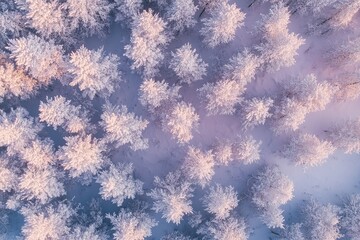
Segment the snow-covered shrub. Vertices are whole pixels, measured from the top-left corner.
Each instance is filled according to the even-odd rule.
[[[197,184],[198,184],[203,188],[211,179],[215,173],[214,168],[215,163],[214,158],[212,151],[208,151],[204,152],[197,148],[189,147],[182,167],[184,174],[192,180]]]
[[[98,140],[90,135],[81,136],[77,135],[75,136],[65,137],[66,145],[61,147],[58,153],[60,159],[65,170],[68,170],[71,177],[79,177],[80,175],[89,173],[92,174],[96,174],[102,166],[105,160],[104,151],[105,153],[105,147],[103,142]]]
[[[203,26],[200,31],[201,35],[203,35],[204,39],[203,41],[212,48],[220,44],[224,44],[229,42],[234,39],[236,31],[238,28],[244,25],[245,13],[241,12],[239,8],[237,8],[236,4],[230,4],[224,1],[219,1],[214,7],[210,9],[209,13],[209,17],[202,19]]]
[[[162,125],[163,125],[163,129],[171,133],[172,137],[177,140],[178,143],[182,144],[187,143],[193,138],[192,131],[197,128],[199,120],[199,116],[196,112],[195,108],[190,104],[184,102],[180,102],[173,106],[169,111],[170,112],[165,113]]]
[[[194,18],[195,14],[198,9],[199,8],[195,5],[193,0],[173,0],[170,5],[166,8],[165,18],[173,25],[173,30],[181,32],[185,29],[189,28],[195,25],[196,24],[196,20]]]
[[[233,150],[233,158],[247,165],[255,162],[259,160],[260,158],[260,149],[261,141],[257,142],[252,136],[248,136],[241,139],[234,143],[232,148]]]
[[[110,165],[109,169],[104,171],[100,172],[97,178],[96,182],[100,184],[100,194],[104,200],[110,200],[119,206],[121,206],[124,200],[128,198],[134,199],[136,194],[142,194],[143,192],[142,188],[143,184],[140,180],[134,179],[133,174],[134,169],[132,164],[119,164],[118,166]]]
[[[52,79],[61,77],[65,71],[65,65],[63,57],[63,51],[62,46],[53,44],[55,43],[52,40],[46,41],[39,37],[34,35],[28,35],[27,37],[23,37],[9,40],[9,44],[7,48],[11,53],[11,58],[13,58],[18,66],[22,66],[35,78],[43,84],[48,85]]]
[[[10,154],[18,153],[32,141],[37,138],[38,133],[42,128],[42,126],[35,122],[33,118],[29,116],[29,113],[23,108],[19,107],[11,110],[9,114],[1,110],[0,113],[0,147],[7,147],[7,153]]]
[[[277,134],[286,133],[292,131],[294,131],[298,129],[300,125],[304,123],[306,115],[309,113],[309,109],[303,104],[297,100],[290,98],[284,97],[286,98],[282,99],[278,106],[275,106],[274,111],[272,118],[272,130]]]
[[[283,34],[273,39],[268,39],[264,42],[260,44],[255,47],[260,53],[262,59],[266,65],[267,71],[272,72],[277,71],[283,67],[289,67],[295,64],[295,58],[298,54],[297,52],[300,47],[305,43],[304,39],[293,33],[289,33],[287,34]]]
[[[348,154],[355,153],[360,153],[360,118],[356,119],[349,119],[340,124],[338,124],[330,129],[329,131],[329,135],[330,139],[334,146],[344,151]]]
[[[191,200],[193,189],[188,181],[184,180],[179,172],[169,172],[164,179],[160,179],[160,178],[156,176],[154,182],[155,188],[151,190],[148,194],[154,201],[153,208],[154,211],[162,213],[162,217],[166,219],[167,222],[172,222],[178,225],[182,219],[184,215],[192,213]]]
[[[136,240],[143,240],[147,237],[151,236],[151,229],[157,225],[157,222],[153,219],[147,214],[143,212],[138,212],[130,211],[122,209],[117,215],[108,215],[107,217],[110,219],[113,226],[113,230],[115,231],[114,236],[114,240],[123,240],[127,239]]]
[[[352,239],[359,239],[360,237],[360,213],[359,215],[360,209],[360,194],[353,194],[347,199],[341,212],[342,217],[340,223],[343,229],[345,230],[346,236]]]
[[[26,200],[33,200],[31,199],[39,200],[43,204],[47,203],[52,199],[61,196],[65,194],[65,191],[63,183],[59,181],[59,172],[55,168],[49,167],[40,169],[35,167],[30,166],[26,169],[24,174],[20,177],[19,184],[20,193],[22,198]]]
[[[68,20],[65,15],[66,13],[66,7],[64,3],[60,3],[60,1],[33,0],[22,0],[17,2],[20,9],[26,12],[26,17],[31,26],[36,29],[38,33],[42,36],[46,38],[56,37],[60,37],[66,33],[69,29]]]
[[[192,82],[200,80],[206,75],[207,64],[203,62],[203,61],[196,52],[196,50],[191,48],[191,45],[188,43],[179,48],[172,54],[172,58],[169,66],[176,74],[181,80],[181,82],[189,84]]]
[[[113,5],[107,0],[66,0],[68,15],[70,19],[72,29],[79,29],[87,35],[97,34],[102,32],[103,28],[109,24],[109,16],[111,9],[112,11]]]
[[[307,230],[307,238],[314,240],[334,240],[338,239],[343,236],[340,233],[340,227],[339,223],[340,223],[339,209],[336,205],[327,204],[323,205],[315,201],[311,201],[304,207],[305,219],[305,226]]]
[[[139,100],[142,105],[147,108],[152,112],[156,112],[156,110],[162,111],[165,104],[167,104],[176,101],[180,96],[179,94],[180,86],[171,86],[163,80],[161,81],[156,81],[153,79],[144,80],[140,86],[139,93]]]
[[[138,15],[143,8],[143,1],[141,0],[115,0],[116,8],[116,19],[114,20],[121,22],[125,21],[132,22]]]
[[[28,98],[35,93],[39,85],[38,81],[31,77],[26,74],[23,68],[17,67],[12,63],[4,59],[0,59],[0,98],[5,98],[18,97],[23,99]]]
[[[248,240],[248,234],[246,230],[247,227],[244,220],[241,218],[238,219],[233,217],[229,217],[229,218],[221,220],[214,220],[207,222],[202,226],[198,229],[197,233],[202,235],[205,237],[202,239],[211,240]]]
[[[340,0],[335,4],[336,14],[331,18],[329,22],[331,27],[336,28],[334,29],[344,28],[348,26],[351,22],[355,15],[359,12],[360,8],[360,1],[358,0]]]
[[[237,54],[230,58],[229,62],[228,63],[224,65],[223,76],[224,79],[228,79],[231,80],[236,81],[242,85],[243,86],[250,82],[254,79],[256,72],[261,65],[261,60],[255,55],[250,52],[246,49],[244,51]]]
[[[238,203],[237,193],[232,186],[224,187],[221,186],[217,184],[216,186],[212,186],[209,191],[205,196],[202,201],[206,211],[210,213],[214,214],[216,219],[224,219],[230,216],[230,212],[235,208],[237,207]]]
[[[105,105],[104,110],[101,116],[101,125],[104,129],[106,133],[106,140],[111,142],[115,142],[115,146],[119,147],[126,144],[130,144],[130,148],[135,151],[145,149],[148,147],[148,139],[142,137],[142,133],[146,128],[148,124],[148,120],[142,120],[141,117],[137,117],[134,113],[130,113],[124,105],[120,107],[117,106]]]
[[[331,154],[335,152],[335,147],[331,143],[327,141],[323,141],[319,139],[314,135],[305,133],[302,133],[297,136],[292,138],[290,142],[283,151],[284,156],[292,161],[294,161],[296,165],[299,165],[305,167],[312,167],[320,165],[324,163]]]
[[[254,181],[251,187],[252,201],[255,205],[262,213],[261,218],[268,227],[273,228],[279,227],[282,228],[283,226],[283,221],[282,210],[278,208],[293,198],[294,187],[293,183],[287,176],[282,173],[278,167],[271,167],[267,166],[254,177]]]
[[[24,215],[25,223],[21,230],[23,236],[28,240],[37,240],[60,239],[64,239],[70,231],[70,224],[71,218],[76,212],[68,205],[62,203],[57,206],[49,206],[42,210],[31,209],[27,208],[23,208],[20,212]]]
[[[113,92],[115,87],[120,81],[120,75],[118,70],[119,60],[118,55],[112,54],[104,55],[103,48],[96,50],[90,50],[82,46],[74,52],[71,53],[70,58],[70,63],[71,65],[68,71],[74,76],[70,83],[70,86],[74,86],[78,85],[80,90],[84,92],[84,95],[88,95],[92,100],[96,94],[107,97]]]
[[[333,85],[325,81],[321,82],[318,81],[315,75],[309,74],[303,77],[293,77],[282,82],[281,85],[283,89],[286,96],[294,98],[308,108],[309,112],[316,111],[324,110],[326,105],[330,102],[332,98],[335,93],[336,89]]]
[[[272,113],[270,113],[270,109],[273,107],[273,103],[274,101],[270,98],[262,98],[264,99],[256,98],[251,98],[253,99],[246,100],[242,102],[241,113],[241,117],[243,121],[243,125],[246,129],[256,127],[254,126],[266,124],[265,123],[266,119],[272,116]]]
[[[80,106],[71,105],[71,101],[62,96],[56,96],[53,98],[46,98],[47,102],[45,103],[41,101],[39,108],[39,117],[40,121],[45,122],[50,126],[51,126],[55,129],[60,126],[64,128],[67,132],[74,133],[83,132],[87,128],[89,124],[89,120],[87,116],[87,112],[82,110]]]
[[[213,152],[215,161],[217,165],[228,165],[233,159],[234,161],[233,150],[233,144],[228,141],[224,140],[226,141],[218,141],[213,148]]]
[[[198,91],[200,96],[205,104],[206,104],[206,108],[208,115],[215,115],[219,114],[224,115],[231,115],[235,112],[235,108],[237,104],[239,104],[242,100],[241,96],[245,90],[245,89],[241,84],[236,81],[232,80],[222,80],[215,83],[207,83],[202,86]]]
[[[42,140],[38,139],[34,139],[21,153],[21,157],[28,165],[29,166],[30,165],[39,169],[43,168],[47,168],[49,165],[53,165],[55,163],[56,159],[52,140],[48,139]]]
[[[304,234],[303,233],[301,229],[302,225],[302,224],[297,223],[289,226],[286,226],[283,231],[283,234],[284,240],[305,240]]]
[[[131,67],[134,70],[138,70],[142,69],[143,77],[149,78],[154,76],[158,71],[159,66],[164,59],[164,55],[162,52],[162,48],[165,47],[170,40],[170,38],[165,30],[166,24],[157,14],[154,14],[152,10],[146,11],[145,10],[135,18],[132,24],[132,29],[130,41],[130,44],[125,46],[125,53],[124,55],[133,61]]]
[[[334,96],[335,100],[342,101],[342,102],[355,100],[356,99],[360,96],[360,81],[358,81],[358,80],[360,76],[360,69],[354,71],[346,72],[341,74],[335,79],[334,84],[337,87]]]

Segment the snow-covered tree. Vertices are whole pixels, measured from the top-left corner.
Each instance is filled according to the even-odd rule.
[[[300,125],[304,123],[306,115],[309,113],[309,109],[297,100],[291,98],[287,98],[282,99],[278,106],[275,106],[274,111],[272,118],[272,130],[277,134],[286,133],[292,131],[294,131],[298,129]]]
[[[214,158],[212,151],[208,151],[204,152],[197,148],[189,147],[182,167],[184,174],[197,184],[204,188],[206,184],[210,181],[214,174],[215,173],[214,168],[215,163]]]
[[[330,139],[334,146],[344,151],[348,154],[355,153],[360,153],[360,118],[356,119],[349,119],[340,124],[338,124],[329,130],[330,134],[329,135]]]
[[[176,101],[180,96],[179,94],[180,86],[173,85],[175,86],[169,86],[169,84],[163,80],[161,81],[156,81],[153,79],[144,80],[140,86],[139,93],[139,100],[142,105],[147,108],[152,112],[156,112],[156,110],[163,111],[164,105]]]
[[[233,159],[234,161],[233,150],[233,145],[230,141],[224,140],[220,140],[222,141],[218,141],[213,148],[213,152],[215,161],[217,165],[228,165]]]
[[[119,63],[119,59],[117,55],[113,54],[104,55],[103,48],[96,50],[90,50],[82,46],[79,49],[71,53],[70,58],[70,65],[69,72],[75,77],[70,81],[70,86],[74,86],[78,85],[80,90],[84,92],[84,95],[86,95],[93,99],[96,93],[102,96],[108,96],[113,92],[115,87],[121,79],[118,68]]]
[[[202,86],[198,91],[200,96],[205,104],[206,104],[206,108],[208,115],[215,115],[219,114],[224,115],[231,115],[235,112],[235,108],[237,104],[239,104],[242,100],[241,96],[245,90],[245,89],[241,84],[236,81],[232,80],[222,80],[215,83],[207,83]]]
[[[110,165],[109,169],[104,171],[100,172],[97,178],[96,182],[100,184],[100,194],[104,200],[110,200],[119,206],[121,206],[124,200],[128,198],[134,199],[136,194],[142,194],[143,192],[142,188],[143,184],[140,180],[134,179],[133,174],[134,169],[132,164],[119,164],[118,166]]]
[[[64,239],[70,230],[70,224],[71,218],[76,212],[68,205],[62,203],[57,206],[49,206],[42,210],[36,210],[28,208],[23,208],[20,212],[24,215],[25,223],[21,230],[23,236],[28,240],[37,240],[60,239]]]
[[[36,138],[39,131],[41,130],[42,126],[35,122],[33,118],[29,116],[29,113],[23,108],[19,107],[11,110],[9,114],[1,110],[0,113],[0,147],[7,147],[7,153],[10,154],[18,153],[31,142]]]
[[[7,10],[3,11],[0,11],[0,47],[4,47],[5,43],[10,39],[19,37],[24,31],[25,33],[25,27],[26,25],[22,14],[16,11],[12,11]]]
[[[155,188],[150,191],[147,195],[153,199],[154,203],[152,208],[154,211],[162,213],[162,217],[166,219],[167,222],[172,222],[176,224],[179,224],[183,217],[187,214],[192,213],[191,200],[193,189],[188,181],[185,181],[182,177],[180,172],[169,172],[164,179],[160,179],[160,178],[156,176],[154,182]]]
[[[0,191],[7,192],[9,192],[16,189],[18,184],[19,178],[17,173],[15,169],[10,165],[8,160],[7,160],[6,156],[1,156],[0,161]]]
[[[273,207],[278,207],[286,203],[293,198],[293,194],[294,186],[292,181],[288,177],[282,173],[278,167],[273,167],[267,166],[264,170],[260,171],[254,178],[254,182],[251,188],[252,196],[252,202],[259,208],[265,209]]]
[[[238,28],[244,25],[245,13],[241,12],[239,8],[234,4],[230,4],[225,1],[219,1],[214,7],[210,9],[209,13],[209,17],[202,19],[203,26],[200,31],[204,38],[204,42],[212,48],[220,44],[224,44],[229,42],[234,39],[236,31]]]
[[[116,146],[119,147],[126,144],[130,144],[130,148],[135,151],[145,149],[148,147],[148,139],[142,137],[142,133],[146,128],[148,124],[148,120],[142,120],[141,117],[137,117],[134,113],[130,113],[124,105],[120,107],[107,104],[104,108],[103,114],[101,116],[101,125],[104,129],[106,133],[106,140],[111,142],[115,142]]]
[[[208,240],[247,240],[249,236],[248,235],[247,230],[246,232],[247,227],[244,220],[240,218],[229,217],[229,218],[221,220],[214,220],[207,222],[202,226],[198,229],[197,233],[205,236],[201,239]]]
[[[334,51],[332,51],[329,55],[330,59],[336,67],[340,65],[356,64],[360,62],[360,37],[358,37],[340,45],[337,45]]]
[[[129,211],[123,209],[116,215],[108,215],[107,217],[110,219],[113,226],[113,230],[115,231],[114,236],[114,240],[125,240],[129,239],[134,240],[143,240],[147,237],[151,237],[151,229],[157,225],[157,222],[153,219],[147,214],[143,212],[139,212]]]
[[[38,139],[34,139],[21,153],[21,157],[28,165],[35,167],[39,169],[43,168],[47,168],[49,165],[53,165],[56,161],[56,157],[54,151],[53,142],[49,139],[42,140]]]
[[[33,0],[32,0],[22,0],[17,2],[21,10],[25,11],[27,20],[33,28],[35,28],[40,35],[48,39],[52,37],[60,37],[65,34],[69,29],[68,21],[65,15],[66,13],[66,6],[64,3],[60,3],[60,1]]]
[[[295,64],[295,58],[298,54],[297,52],[300,47],[305,43],[304,39],[293,33],[284,34],[280,35],[273,39],[269,39],[261,44],[256,46],[255,49],[259,51],[262,59],[266,65],[267,71],[273,72],[278,70],[283,67],[289,67]]]
[[[284,156],[292,161],[294,161],[296,165],[299,165],[305,167],[312,167],[320,165],[325,162],[330,155],[335,152],[335,148],[331,143],[327,141],[323,141],[319,139],[313,134],[302,133],[297,136],[292,138],[290,142],[283,151]]]
[[[245,164],[250,164],[255,162],[259,160],[260,158],[260,149],[261,141],[256,141],[252,136],[248,136],[243,138],[242,138],[234,143],[232,148],[233,152],[233,158]]]
[[[116,19],[114,20],[122,22],[123,21],[127,21],[131,22],[136,18],[143,8],[143,1],[141,0],[115,0],[116,6]]]
[[[178,232],[175,232],[168,234],[162,237],[160,240],[191,240],[193,239],[188,236],[186,236]]]
[[[338,239],[343,236],[340,233],[340,227],[339,223],[340,223],[339,209],[336,205],[327,204],[323,205],[315,201],[311,201],[304,207],[305,219],[305,226],[307,230],[307,238],[315,240],[323,240],[325,239],[330,240],[334,240]]]
[[[199,120],[199,116],[196,112],[194,107],[190,104],[184,102],[180,102],[173,106],[165,115],[162,123],[164,130],[169,131],[174,139],[176,139],[178,143],[182,144],[187,143],[193,138],[192,131],[197,128]]]
[[[302,225],[302,224],[297,223],[285,227],[283,233],[284,240],[305,240],[304,234],[303,233],[301,229]]]
[[[306,12],[310,12],[316,15],[320,13],[327,7],[331,6],[338,0],[298,0],[300,1],[295,1],[290,4],[295,6],[293,7],[297,10],[302,14]]]
[[[237,193],[232,186],[225,187],[221,187],[223,186],[217,184],[216,186],[212,186],[209,191],[205,196],[202,201],[206,211],[215,215],[215,218],[220,219],[224,219],[230,216],[230,212],[235,208],[237,207],[238,203]]]
[[[246,49],[244,51],[237,54],[230,58],[229,63],[227,63],[224,67],[223,74],[223,78],[231,80],[236,81],[242,85],[243,86],[250,82],[254,79],[256,72],[261,65],[261,61],[260,58],[250,52]]]
[[[104,240],[108,239],[108,236],[107,236],[101,232],[98,231],[95,224],[93,224],[88,227],[81,226],[77,226],[73,229],[71,230],[70,234],[66,236],[66,239],[69,240]]]
[[[165,17],[173,26],[174,31],[178,31],[182,32],[184,29],[189,28],[195,25],[196,24],[196,20],[194,18],[195,14],[198,9],[199,8],[195,5],[193,0],[173,0],[169,6],[166,9]]]
[[[20,193],[22,198],[26,200],[39,200],[43,204],[47,203],[52,199],[61,196],[65,194],[65,191],[63,183],[59,181],[59,175],[58,171],[54,168],[50,167],[40,169],[35,167],[30,166],[26,169],[24,174],[20,177],[19,184]]]
[[[105,148],[104,143],[89,135],[81,136],[77,135],[75,136],[65,137],[66,145],[61,147],[58,153],[59,158],[62,162],[64,169],[69,171],[71,177],[78,177],[83,174],[96,174],[102,166],[105,161],[105,155],[104,157]]]
[[[303,77],[297,76],[299,77],[292,77],[289,79],[284,80],[281,84],[282,87],[286,96],[297,100],[301,103],[308,108],[309,112],[316,111],[324,110],[326,105],[330,102],[336,90],[336,87],[326,81],[320,82],[317,80],[316,76],[312,74],[309,74]]]
[[[110,4],[108,0],[67,0],[67,7],[68,15],[70,19],[72,29],[76,29],[80,28],[81,31],[88,35],[96,34],[102,32],[103,28],[109,24],[109,14],[113,7],[113,4]]]
[[[287,7],[281,2],[280,2],[276,4],[273,4],[269,11],[268,15],[263,15],[258,27],[262,34],[264,34],[264,38],[271,41],[272,40],[277,38],[282,35],[286,34],[288,30],[288,25],[290,22],[290,13]]]
[[[360,69],[357,70],[348,72],[345,72],[341,74],[335,79],[334,80],[334,84],[336,87],[336,91],[334,95],[335,99],[336,100],[344,102],[345,101],[349,101],[357,99],[360,95],[360,80],[359,82],[360,74]]]
[[[278,167],[271,167],[267,166],[254,177],[254,181],[251,187],[252,201],[255,205],[261,212],[261,218],[264,222],[269,228],[274,228],[278,227],[282,228],[284,219],[282,215],[282,210],[278,208],[293,198],[294,187],[293,183],[287,176],[282,173]]]
[[[29,76],[25,73],[24,69],[20,67],[16,67],[13,63],[2,58],[1,55],[0,66],[0,98],[5,98],[18,97],[24,99],[29,97],[35,93],[37,89],[39,84],[37,80]]]
[[[159,66],[164,59],[164,55],[161,50],[166,46],[170,39],[170,38],[165,30],[167,24],[156,14],[154,14],[152,10],[146,11],[145,10],[134,19],[132,25],[132,30],[131,35],[130,44],[125,46],[125,53],[124,55],[133,61],[131,68],[134,70],[142,70],[143,75],[148,78],[153,77],[158,71]]]
[[[46,41],[39,37],[34,35],[28,35],[30,36],[13,39],[10,40],[7,49],[11,52],[11,56],[15,61],[17,65],[23,67],[35,78],[43,84],[48,85],[52,79],[61,77],[65,71],[65,65],[63,57],[63,51],[62,46],[53,44],[55,43],[52,40]]]
[[[340,0],[335,4],[336,14],[331,18],[329,22],[332,27],[338,29],[344,28],[348,26],[351,22],[355,15],[359,12],[360,8],[360,0]]]
[[[191,48],[191,45],[188,43],[179,48],[173,53],[172,51],[172,58],[169,66],[176,74],[181,80],[181,82],[189,84],[192,82],[200,80],[206,75],[206,69],[208,65],[205,63],[203,61],[196,52],[196,50]]]
[[[51,126],[55,129],[60,126],[67,130],[68,132],[73,133],[82,132],[87,128],[89,124],[89,120],[87,116],[87,112],[81,109],[81,106],[76,106],[70,103],[71,101],[62,96],[56,96],[53,98],[47,98],[47,102],[45,103],[41,101],[39,108],[39,117],[40,121],[45,122],[50,126]]]
[[[359,215],[360,209],[360,194],[354,194],[350,196],[349,197],[345,203],[343,208],[341,212],[341,216],[342,215],[340,224],[345,231],[347,237],[351,239],[359,239],[360,237],[360,213]]]
[[[273,103],[274,101],[270,98],[262,98],[264,99],[256,98],[251,98],[253,99],[246,100],[242,102],[241,113],[241,117],[243,121],[243,125],[246,129],[256,127],[254,126],[266,124],[265,123],[266,119],[272,116],[272,113],[270,113],[270,109],[273,107]]]

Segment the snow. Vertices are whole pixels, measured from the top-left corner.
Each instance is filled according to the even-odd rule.
[[[95,173],[101,168],[108,168],[108,162],[130,164],[134,167],[134,178],[144,183],[143,187],[144,195],[136,195],[134,199],[125,199],[121,207],[104,200],[99,200],[103,212],[118,215],[121,208],[131,208],[137,200],[146,201],[150,206],[145,212],[159,224],[151,223],[151,236],[145,239],[159,240],[163,236],[176,230],[185,235],[194,236],[197,230],[189,225],[190,213],[183,217],[179,224],[169,223],[151,208],[153,201],[147,194],[154,188],[154,176],[164,179],[167,174],[181,169],[190,146],[210,155],[216,143],[233,143],[242,137],[253,136],[256,142],[260,142],[260,160],[246,165],[240,161],[222,160],[228,165],[217,165],[215,150],[209,161],[209,176],[205,177],[206,187],[195,185],[191,203],[192,211],[201,213],[203,218],[210,222],[211,218],[205,210],[201,200],[213,185],[232,186],[238,194],[239,203],[231,212],[231,218],[236,218],[241,224],[244,218],[250,240],[279,239],[261,220],[260,214],[251,202],[250,189],[256,175],[266,165],[277,165],[280,171],[286,175],[294,185],[293,198],[281,207],[285,225],[305,222],[304,201],[315,199],[321,204],[333,204],[341,207],[348,194],[359,193],[360,169],[359,153],[346,153],[339,148],[318,166],[305,168],[295,165],[293,159],[284,158],[280,152],[300,133],[314,135],[321,140],[331,141],[330,129],[348,119],[358,119],[360,115],[360,98],[338,100],[333,97],[312,100],[321,102],[321,107],[311,112],[305,110],[297,112],[300,116],[292,127],[295,131],[279,131],[277,136],[273,131],[272,116],[266,114],[265,123],[245,130],[242,121],[243,117],[239,97],[235,96],[235,106],[231,105],[227,115],[209,115],[197,91],[206,84],[213,86],[223,79],[224,66],[246,51],[257,56],[261,56],[253,47],[262,43],[262,36],[255,28],[262,14],[268,14],[273,1],[257,1],[249,8],[251,1],[230,0],[245,14],[241,28],[236,28],[233,41],[210,48],[203,43],[204,37],[199,33],[204,24],[200,20],[210,16],[207,8],[200,18],[203,8],[199,7],[195,15],[196,24],[170,39],[160,28],[161,38],[154,48],[160,50],[166,48],[159,60],[144,55],[144,64],[137,65],[124,55],[126,45],[136,46],[130,41],[132,34],[127,23],[112,21],[102,36],[94,35],[108,25],[104,21],[109,17],[107,1],[97,0],[103,9],[87,22],[79,18],[75,23],[89,26],[87,34],[95,34],[80,40],[72,50],[63,48],[67,56],[83,44],[85,48],[96,51],[103,46],[105,53],[119,56],[122,83],[116,83],[112,95],[106,99],[93,94],[93,99],[83,97],[77,87],[64,86],[54,79],[63,74],[63,69],[52,68],[42,71],[42,67],[49,60],[63,62],[63,50],[54,45],[54,54],[50,51],[41,58],[34,54],[39,51],[30,41],[41,41],[32,36],[12,41],[13,56],[16,62],[29,70],[31,77],[38,77],[47,85],[51,81],[50,87],[38,89],[38,95],[31,95],[29,99],[6,99],[0,104],[4,121],[8,118],[11,107],[22,106],[35,118],[39,117],[39,103],[56,96],[62,96],[88,112],[92,126],[101,121],[102,105],[108,102],[113,106],[126,106],[128,117],[142,126],[141,130],[129,135],[129,140],[105,151],[97,140],[104,136],[104,130],[98,125],[85,131],[87,138],[77,138],[60,128],[54,130],[50,125],[41,130],[35,129],[33,119],[28,117],[23,121],[24,133],[17,133],[31,139],[35,139],[33,132],[40,131],[40,142],[48,136],[54,143],[54,150],[58,150],[68,142],[78,143],[83,141],[87,149],[99,144],[92,158],[78,158],[82,161],[93,161],[97,167],[84,165],[80,166],[67,158],[63,164],[75,177],[85,172]],[[360,16],[358,12],[344,23],[336,22],[345,26],[330,28],[325,22],[314,30],[307,24],[317,24],[321,17],[332,13],[333,9],[329,6],[321,7],[321,16],[316,16],[317,9],[309,9],[310,4],[299,14],[290,6],[290,21],[285,31],[297,42],[296,54],[290,48],[290,64],[281,62],[272,66],[279,71],[267,72],[254,60],[253,67],[256,73],[254,79],[252,69],[238,73],[246,79],[246,89],[241,99],[273,99],[273,105],[268,112],[273,113],[273,108],[280,105],[284,94],[280,85],[291,78],[298,79],[313,73],[320,86],[326,84],[341,84],[344,74],[353,74],[359,66],[357,55],[343,65],[330,58],[336,47],[356,42],[360,35]],[[131,70],[147,68],[147,64],[160,69],[145,69],[150,76],[159,73],[152,78],[158,82],[164,80],[170,88],[175,86],[174,100],[164,95],[164,101],[183,102],[198,114],[194,119],[196,127],[186,132],[186,141],[180,141],[179,137],[172,138],[171,134],[163,129],[163,119],[139,101],[139,89],[144,80],[142,73]],[[188,43],[208,66],[205,78],[184,85],[169,67],[171,53]],[[91,199],[101,199],[99,184],[93,181],[87,186],[66,175],[64,186],[67,195],[61,197],[88,207]],[[7,227],[7,239],[13,239],[20,234],[24,221],[17,212],[9,210],[10,223]],[[16,142],[17,135],[5,132],[9,140],[2,145],[13,145],[16,150],[27,144],[28,140]],[[165,22],[164,13],[153,1],[137,8],[153,8]],[[20,55],[16,53],[20,43],[33,45],[34,49],[29,49],[29,54]],[[1,170],[13,185],[14,173],[1,164]],[[126,17],[138,22],[135,12]],[[14,25],[17,38],[21,31]],[[83,153],[76,151],[73,156],[77,158]],[[155,109],[164,115],[167,109]],[[1,34],[2,42],[9,37]],[[1,204],[5,195],[0,191]],[[348,9],[350,16],[355,9]],[[281,233],[276,227],[274,233]],[[77,1],[71,1],[74,7]],[[149,235],[147,230],[143,235]]]

